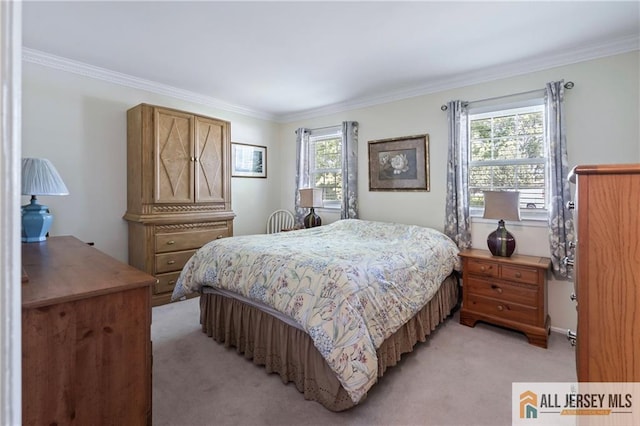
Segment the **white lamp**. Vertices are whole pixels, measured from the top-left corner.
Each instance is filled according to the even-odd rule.
[[[305,208],[310,208],[310,212],[304,219],[305,228],[309,228],[321,225],[321,218],[315,213],[314,208],[323,206],[323,194],[322,189],[314,188],[299,189],[300,199],[300,207]]]
[[[34,242],[45,241],[47,233],[52,223],[52,217],[47,206],[38,204],[36,195],[67,195],[69,192],[61,177],[51,162],[47,159],[33,158],[22,158],[22,195],[31,195],[31,200],[29,205],[22,206],[22,242]]]
[[[516,191],[484,191],[484,218],[495,219],[499,219],[498,228],[488,235],[487,242],[489,249],[494,256],[510,257],[513,253],[516,246],[516,242],[514,237],[505,227],[505,220],[516,221],[520,221],[519,200],[520,193]]]

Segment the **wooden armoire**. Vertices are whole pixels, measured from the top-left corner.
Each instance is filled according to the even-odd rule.
[[[575,291],[578,315],[576,346],[577,377],[580,382],[640,382],[640,164],[617,165],[588,165],[574,167],[569,179],[576,184],[576,221],[577,237],[574,263],[575,271]]]
[[[235,216],[231,208],[230,173],[231,150],[230,133],[230,122],[154,105],[141,104],[127,111],[127,210],[124,217],[128,222],[128,247],[130,264],[156,277],[158,281],[153,288],[152,302],[154,306],[169,302],[176,281],[184,265],[197,249],[209,241],[233,235],[233,220]]]

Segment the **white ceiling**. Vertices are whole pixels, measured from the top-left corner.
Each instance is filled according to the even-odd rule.
[[[81,1],[65,2],[51,1],[23,3],[23,45],[31,55],[53,55],[200,96],[209,102],[234,106],[254,115],[285,121],[289,119],[411,96],[637,49],[640,43],[640,2],[636,1],[503,2],[367,2],[175,1]]]

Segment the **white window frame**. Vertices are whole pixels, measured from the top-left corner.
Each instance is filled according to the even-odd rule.
[[[543,121],[544,152],[543,157],[538,160],[532,159],[497,160],[485,161],[472,161],[470,157],[468,163],[469,168],[476,166],[491,164],[492,165],[510,165],[540,163],[544,163],[545,169],[545,208],[541,209],[520,209],[521,220],[538,221],[547,221],[549,213],[548,209],[550,193],[549,161],[546,155],[548,142],[547,137],[545,106],[544,98],[534,97],[523,101],[480,107],[470,107],[468,111],[467,129],[468,139],[468,155],[471,156],[471,123],[472,119],[481,119],[494,116],[507,115],[514,113],[524,113],[542,109]],[[483,217],[484,207],[470,207],[469,212],[470,218],[477,220]]]
[[[315,166],[316,163],[314,155],[316,142],[331,139],[341,139],[341,153],[344,148],[344,137],[342,131],[342,126],[338,125],[320,129],[311,129],[310,131],[308,143],[308,165],[309,183],[310,187],[322,189],[322,188],[315,185],[314,175],[319,172],[331,172],[342,174],[343,171],[342,162],[345,156],[341,155],[340,168],[322,169],[316,169]],[[326,200],[324,197],[324,190],[323,192],[323,205],[322,209],[335,210],[340,210],[342,206],[342,200]]]

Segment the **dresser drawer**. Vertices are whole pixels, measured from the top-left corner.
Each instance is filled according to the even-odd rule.
[[[464,308],[478,313],[516,322],[526,324],[536,325],[538,310],[537,308],[491,298],[479,296],[474,294],[468,294],[467,302],[470,304]]]
[[[479,275],[490,277],[499,277],[499,265],[496,263],[473,259],[469,259],[466,263],[467,270],[463,271],[470,274],[474,274]]]
[[[173,233],[158,233],[155,237],[155,253],[171,252],[192,249],[196,249],[209,242],[218,238],[228,237],[229,233],[227,226],[220,228],[179,232]]]
[[[166,272],[179,271],[183,268],[186,263],[197,250],[186,250],[188,251],[183,251],[159,254],[155,254],[155,273],[158,274]]]
[[[165,293],[169,293],[173,292],[175,285],[180,274],[180,272],[173,272],[169,273],[155,275],[158,281],[154,287],[154,294]]]
[[[510,284],[502,281],[494,280],[485,280],[472,277],[468,277],[464,282],[464,291],[468,291],[469,293],[501,300],[505,302],[511,302],[536,307],[538,300],[538,290],[537,286],[519,285]]]

